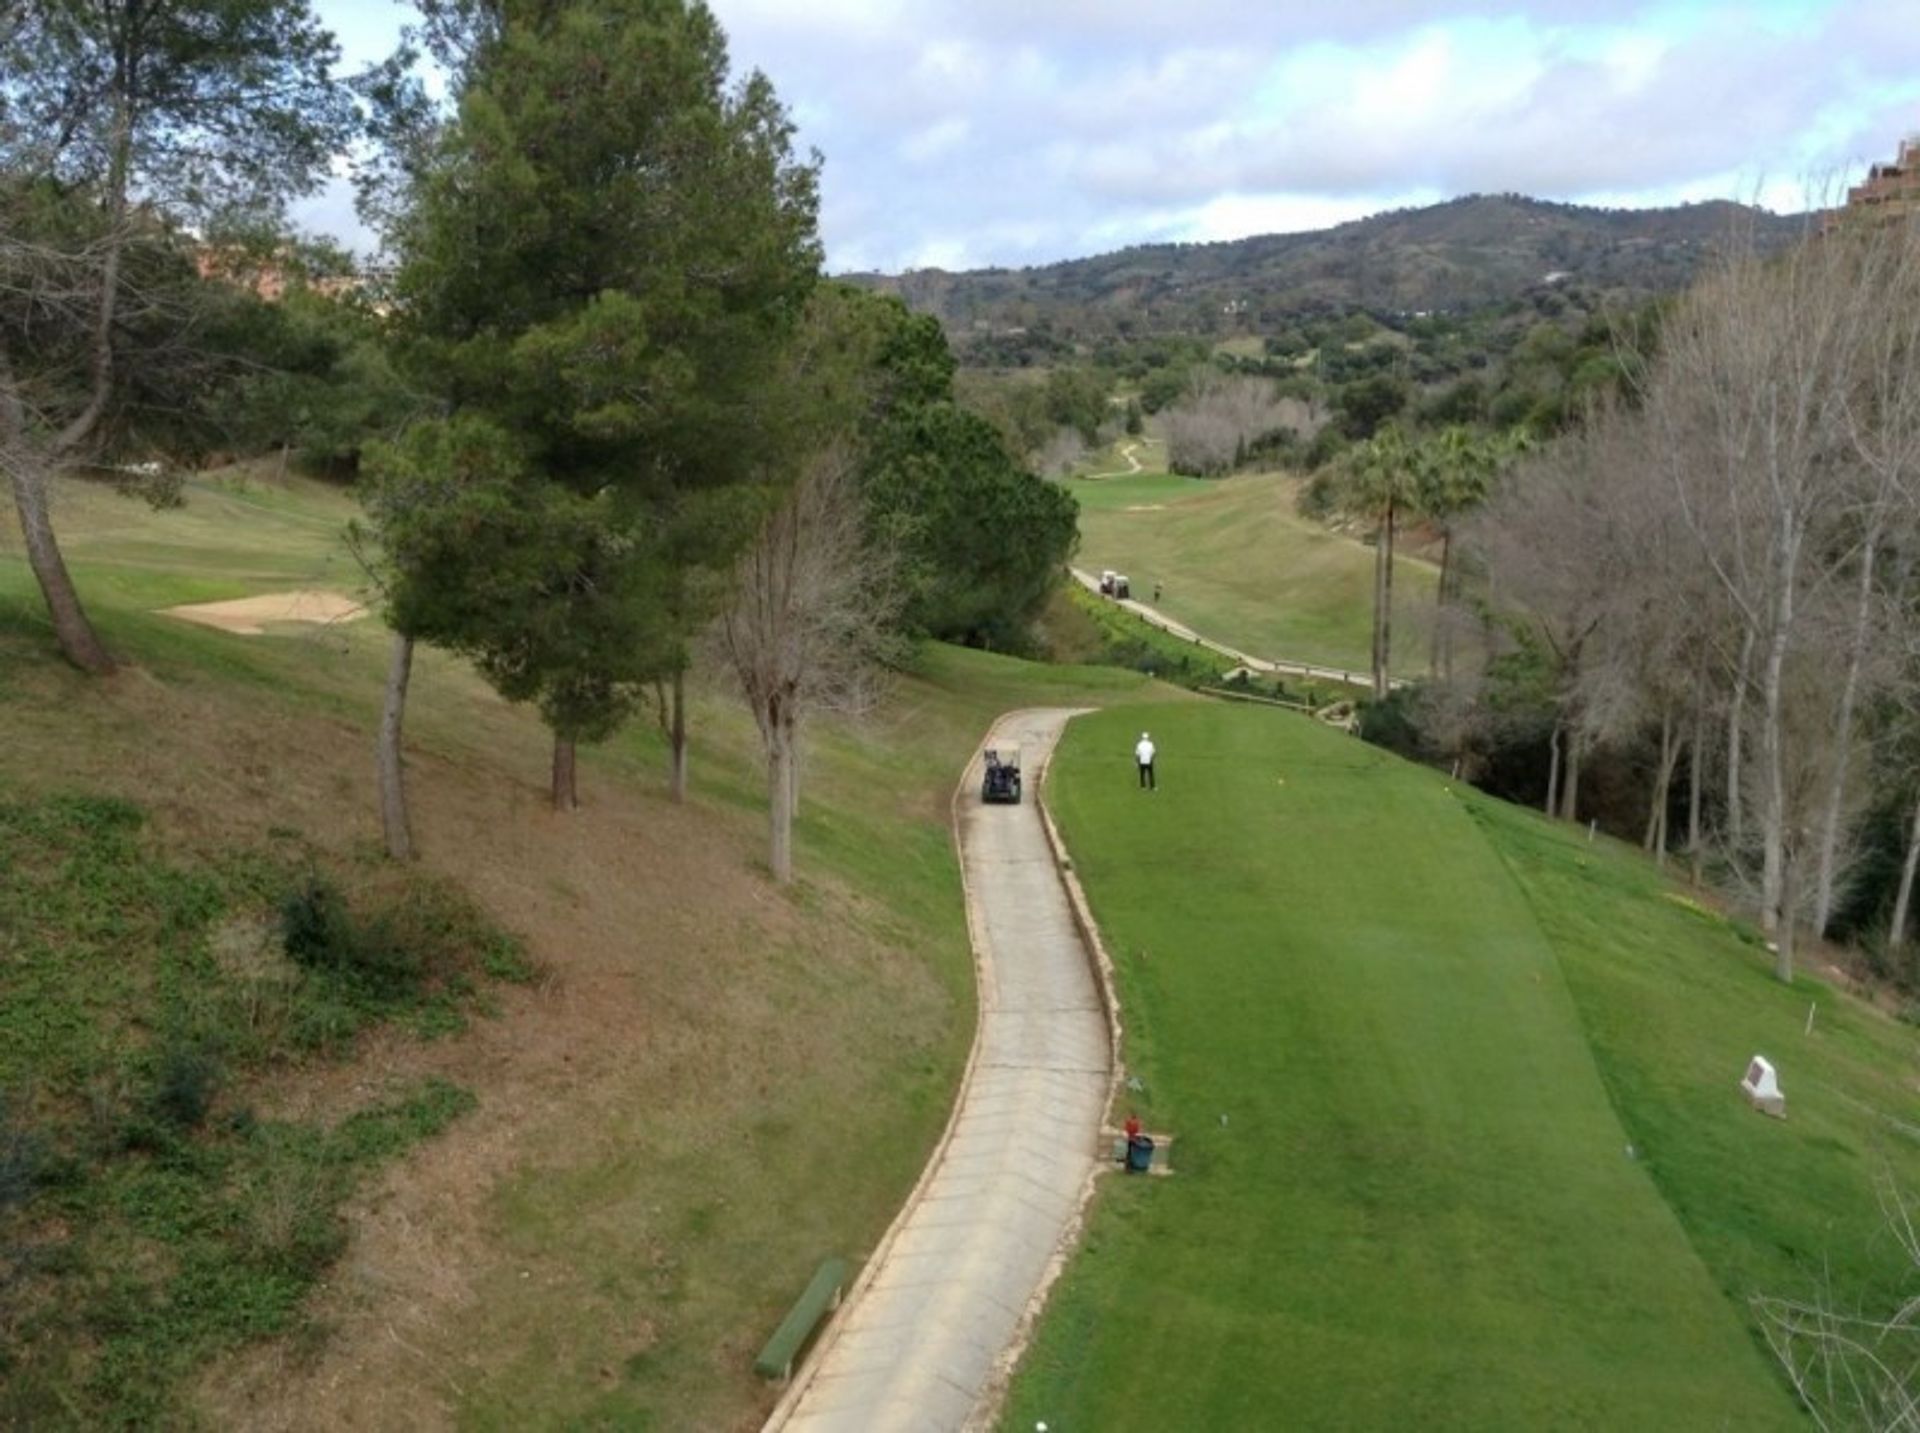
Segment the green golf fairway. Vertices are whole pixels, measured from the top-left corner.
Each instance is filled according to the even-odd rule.
[[[1175,1133],[1173,1179],[1110,1179],[1019,1377],[1004,1426],[1061,1428],[1647,1428],[1790,1427],[1799,1422],[1790,1394],[1696,1249],[1614,1109],[1560,959],[1468,794],[1452,792],[1440,778],[1300,718],[1238,708],[1198,706],[1105,713],[1076,720],[1056,759],[1048,790],[1119,973],[1129,1064],[1147,1126]],[[1747,1112],[1734,1090],[1746,1048],[1721,1070],[1712,1116],[1761,1141],[1789,1130]],[[1136,790],[1129,751],[1143,722],[1159,744],[1159,793]],[[1668,905],[1675,920],[1704,925],[1702,917]]]
[[[1087,571],[1113,569],[1130,575],[1134,597],[1152,601],[1156,584],[1163,590],[1157,606],[1193,630],[1257,656],[1363,671],[1370,664],[1374,554],[1370,546],[1298,515],[1294,508],[1298,479],[1273,473],[1204,480],[1149,474],[1068,484],[1081,505],[1081,545],[1075,563]],[[1395,673],[1411,676],[1427,669],[1437,568],[1412,556],[1410,533],[1396,556],[1393,651]]]

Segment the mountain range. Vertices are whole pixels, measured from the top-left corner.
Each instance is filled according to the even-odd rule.
[[[849,281],[901,296],[914,310],[937,315],[957,340],[1034,330],[1068,340],[1123,334],[1247,332],[1305,313],[1361,309],[1377,312],[1455,311],[1511,301],[1542,284],[1576,284],[1603,297],[1631,300],[1684,287],[1716,247],[1735,234],[1747,234],[1760,249],[1775,248],[1807,230],[1808,215],[1785,216],[1723,200],[1662,209],[1606,209],[1547,202],[1514,195],[1474,195],[1427,207],[1387,212],[1320,231],[1264,235],[1226,242],[1153,244],[1038,267],[848,275]]]

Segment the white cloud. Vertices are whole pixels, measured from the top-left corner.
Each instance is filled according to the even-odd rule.
[[[1226,194],[1213,198],[1168,223],[1171,237],[1198,242],[1227,240],[1260,233],[1291,233],[1328,228],[1386,210],[1438,202],[1447,196],[1435,191],[1410,191],[1402,194],[1335,197],[1306,194]]]
[[[1339,6],[1176,0],[711,0],[731,38],[736,66],[764,69],[794,111],[802,142],[825,153],[822,226],[832,268],[1037,262],[1165,237],[1214,238],[1337,221],[1380,207],[1478,190],[1631,203],[1749,192],[1768,174],[1767,197],[1788,193],[1781,179],[1887,156],[1902,131],[1920,127],[1920,35],[1905,0],[1511,0],[1487,10],[1468,1],[1344,0]],[[315,0],[335,23],[403,14],[390,0]]]
[[[912,163],[923,165],[949,155],[964,144],[970,131],[970,125],[964,118],[950,117],[915,132],[900,143],[900,154]]]

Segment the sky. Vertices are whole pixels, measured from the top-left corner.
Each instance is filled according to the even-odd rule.
[[[1399,0],[816,0],[710,0],[729,36],[735,71],[764,70],[795,117],[801,144],[823,155],[821,230],[832,272],[1032,265],[1156,241],[1206,241],[1323,227],[1369,214],[1484,191],[1631,208],[1734,197],[1786,212],[1894,153],[1901,136],[1920,132],[1920,0],[1653,0],[1515,0],[1497,6]],[[385,55],[411,12],[402,0],[312,0],[352,67]],[[296,211],[303,224],[368,249],[342,181]]]

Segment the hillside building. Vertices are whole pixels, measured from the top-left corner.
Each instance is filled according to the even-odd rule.
[[[1892,164],[1873,164],[1865,181],[1849,190],[1847,204],[1848,212],[1866,212],[1893,218],[1920,213],[1920,134],[1902,141],[1897,158]]]
[[[392,266],[366,265],[353,272],[313,274],[290,262],[284,250],[268,258],[238,249],[201,245],[194,250],[194,263],[201,279],[219,279],[249,290],[268,303],[280,302],[297,282],[321,296],[339,300],[393,278]],[[374,310],[385,311],[378,303]]]

